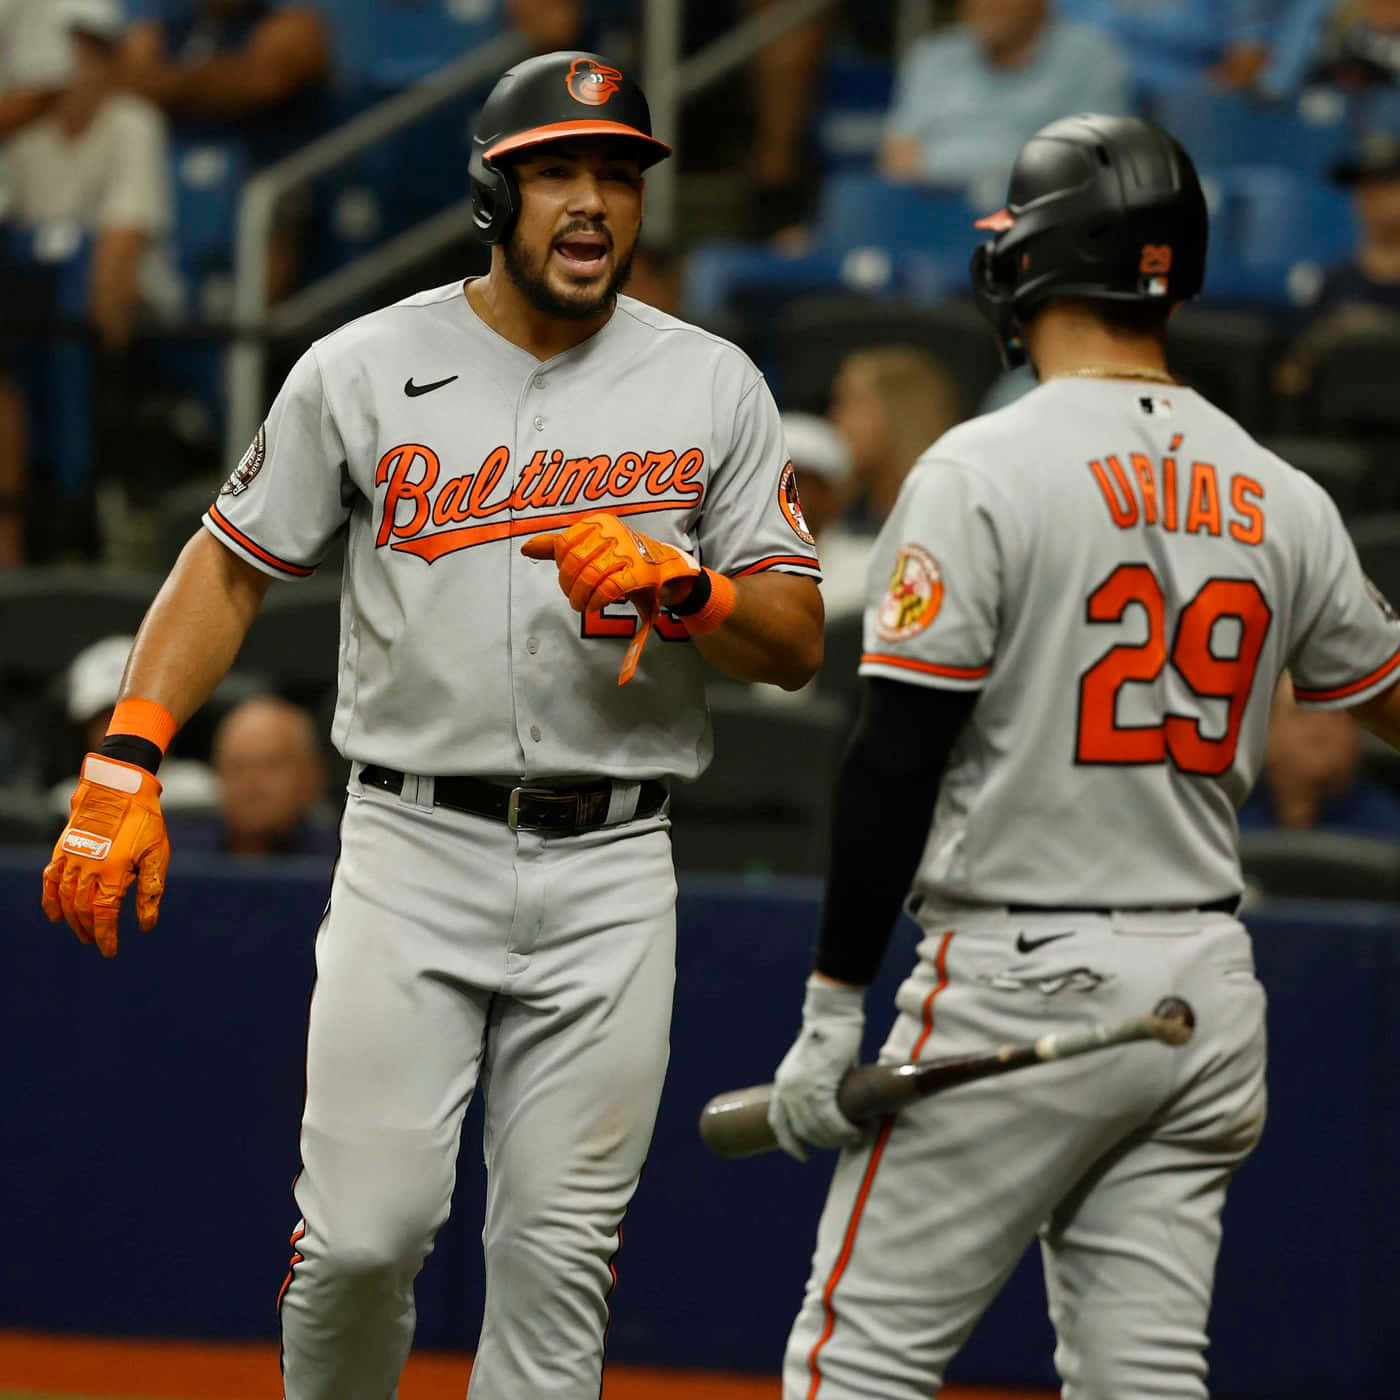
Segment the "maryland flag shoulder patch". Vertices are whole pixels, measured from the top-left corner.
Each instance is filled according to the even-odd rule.
[[[907,543],[898,551],[886,592],[877,612],[876,631],[881,640],[892,642],[907,640],[926,629],[938,615],[943,600],[944,586],[940,569],[933,557],[919,545]]]

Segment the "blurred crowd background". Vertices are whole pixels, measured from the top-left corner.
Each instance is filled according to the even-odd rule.
[[[797,698],[714,687],[718,758],[710,775],[674,798],[682,869],[818,874],[832,774],[851,720],[868,545],[916,457],[949,425],[1008,401],[1034,381],[1001,372],[995,344],[966,297],[974,219],[1000,206],[1014,153],[1039,126],[1073,111],[1137,112],[1162,122],[1195,156],[1213,212],[1207,294],[1173,321],[1173,369],[1330,491],[1351,527],[1369,574],[1394,599],[1400,590],[1400,0],[0,0],[0,842],[44,842],[56,832],[81,754],[105,728],[134,626],[291,364],[315,335],[411,291],[484,270],[486,253],[469,235],[466,170],[473,116],[496,74],[530,51],[589,47],[640,73],[675,158],[649,177],[648,225],[627,291],[737,341],[763,368],[784,411],[802,497],[827,572],[828,662]],[[335,560],[307,583],[275,587],[230,678],[178,739],[162,773],[176,851],[324,856],[331,851],[344,764],[326,748],[338,624]],[[1241,814],[1253,878],[1270,892],[1400,896],[1400,769],[1343,715],[1300,712],[1280,690],[1264,783]]]

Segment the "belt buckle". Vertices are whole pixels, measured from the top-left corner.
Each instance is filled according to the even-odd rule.
[[[560,793],[544,788],[521,785],[511,789],[507,802],[506,823],[512,831],[527,830],[549,830],[553,829],[536,823],[522,825],[519,816],[519,809],[522,796],[533,798],[537,800],[570,804],[573,812],[573,825],[577,827],[579,811],[578,793]]]

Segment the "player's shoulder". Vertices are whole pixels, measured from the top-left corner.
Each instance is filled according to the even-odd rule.
[[[737,377],[747,389],[763,377],[750,357],[736,344],[713,332],[631,297],[619,295],[614,320],[619,331],[648,353],[676,357],[694,366],[709,365],[716,371],[727,372]]]
[[[971,477],[1002,480],[1015,473],[1018,464],[1027,459],[1027,445],[1039,439],[1044,431],[1044,408],[1038,400],[1043,390],[1037,388],[1004,406],[969,418],[948,429],[925,450],[916,465],[935,463],[959,468]]]
[[[399,339],[422,328],[424,321],[449,320],[461,311],[455,305],[458,298],[464,299],[463,283],[459,280],[442,286],[420,291],[389,305],[367,313],[346,323],[313,342],[312,350],[322,364],[353,358],[366,348],[386,339]]]

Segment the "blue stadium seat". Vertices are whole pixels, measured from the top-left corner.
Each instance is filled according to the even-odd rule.
[[[1327,102],[1312,98],[1288,103],[1266,103],[1252,97],[1203,85],[1163,93],[1155,102],[1153,116],[1183,144],[1199,166],[1222,168],[1243,165],[1277,165],[1321,175],[1349,144],[1352,135],[1345,102],[1338,96]]]
[[[177,266],[185,284],[190,314],[198,316],[203,282],[212,273],[226,273],[232,268],[237,208],[240,191],[248,169],[248,152],[243,143],[235,140],[218,141],[178,139],[172,143],[171,164],[175,201],[175,237]]]
[[[363,85],[390,92],[419,80],[476,45],[496,35],[504,26],[505,0],[341,0],[337,8],[336,69],[352,87]]]
[[[814,133],[821,163],[829,171],[844,169],[870,169],[877,157],[893,85],[893,71],[889,63],[838,51],[829,59],[815,106]]]
[[[975,210],[961,190],[936,189],[893,183],[874,173],[847,171],[833,173],[823,183],[816,228],[817,243],[824,251],[841,254],[865,247],[879,247],[895,253],[909,252],[929,255],[956,266],[960,275],[965,272],[975,245],[984,237],[973,226],[976,219],[988,210]]]
[[[1218,300],[1285,306],[1302,302],[1314,291],[1323,270],[1348,255],[1358,236],[1351,202],[1344,192],[1320,180],[1279,166],[1243,166],[1217,173],[1227,214],[1214,231],[1206,292]]]
[[[937,190],[893,184],[872,173],[841,170],[825,179],[810,252],[798,258],[756,245],[713,243],[697,249],[688,260],[686,302],[688,313],[703,316],[725,310],[743,298],[747,311],[756,296],[775,310],[797,296],[820,291],[854,291],[926,302],[966,294],[969,258],[981,235],[972,226],[978,214],[961,191]]]

